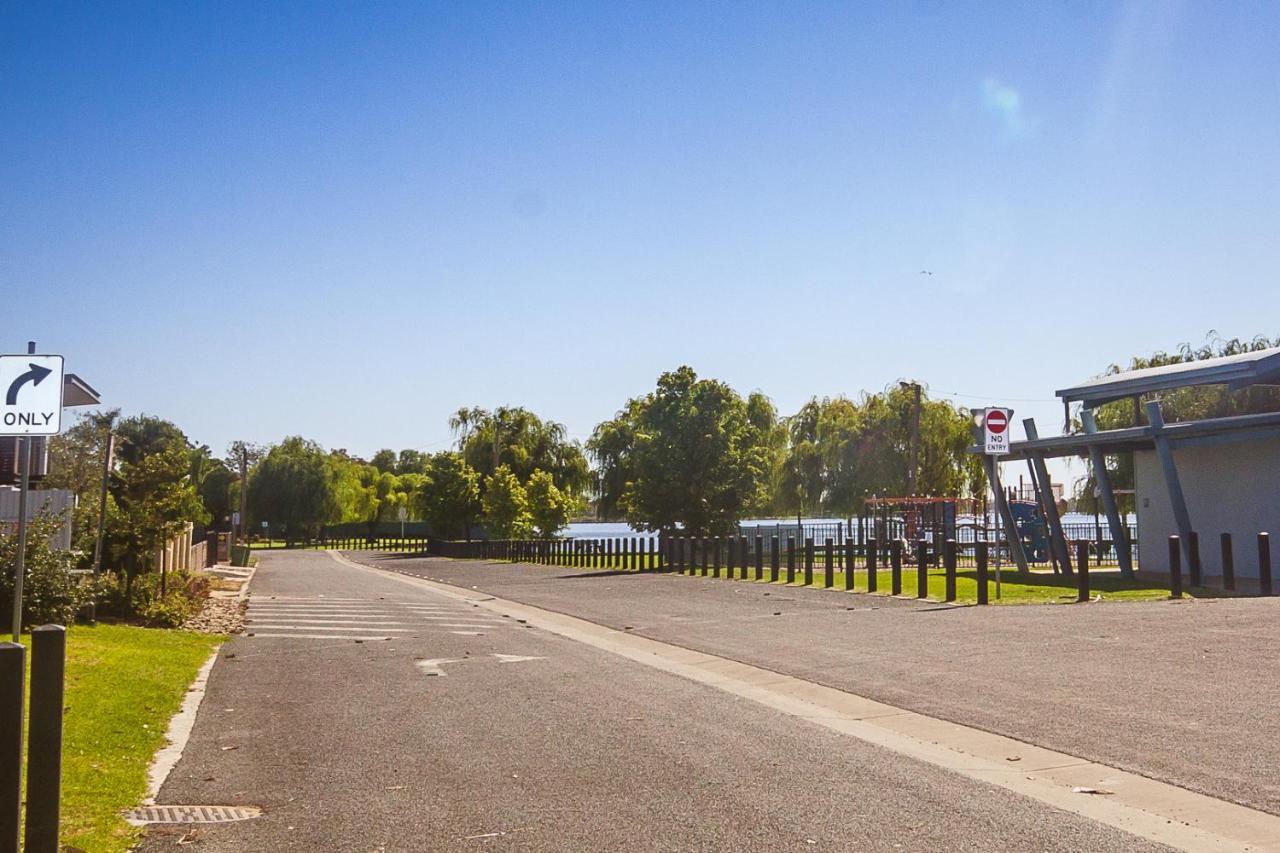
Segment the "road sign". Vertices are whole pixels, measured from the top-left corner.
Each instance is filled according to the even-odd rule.
[[[985,442],[985,453],[989,455],[1004,455],[1010,453],[1010,444],[1008,428],[1009,420],[1009,410],[1001,408],[986,408],[983,419]]]
[[[25,354],[21,355],[0,355],[0,391],[3,395],[3,405],[0,409],[0,435],[55,435],[60,432],[63,401],[64,373],[63,356]]]
[[[269,525],[269,521],[262,521],[260,526],[264,529],[268,529]]]
[[[240,525],[240,512],[236,511],[232,513],[232,524],[237,527]]]

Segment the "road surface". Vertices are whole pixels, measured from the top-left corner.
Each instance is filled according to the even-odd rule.
[[[223,647],[185,752],[159,794],[162,805],[259,805],[264,816],[235,823],[153,827],[141,849],[227,851],[668,850],[1158,850],[1164,848],[1082,817],[897,754],[724,692],[528,625],[390,575],[343,564],[322,552],[264,553],[252,589],[249,632]]]

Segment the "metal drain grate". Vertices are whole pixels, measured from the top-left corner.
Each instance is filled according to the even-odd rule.
[[[138,808],[125,813],[126,820],[137,823],[160,823],[179,824],[232,822],[260,817],[263,811],[259,808],[250,806],[189,805],[157,805]]]

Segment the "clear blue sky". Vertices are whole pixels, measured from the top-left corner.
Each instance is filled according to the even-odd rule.
[[[812,395],[854,394],[912,377],[967,404],[1009,403],[1053,433],[1062,423],[1051,392],[1137,354],[1206,337],[1280,333],[1280,157],[1280,6],[1269,4],[1060,2],[1056,3],[400,3],[0,4],[0,349],[17,352],[32,337],[100,389],[109,404],[166,416],[220,452],[235,437],[268,443],[293,432],[366,455],[381,447],[446,447],[448,413],[463,405],[525,405],[583,437],[664,371],[685,362],[744,391],[762,390],[787,414]]]

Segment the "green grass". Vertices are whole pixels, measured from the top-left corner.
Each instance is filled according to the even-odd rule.
[[[128,850],[142,834],[123,820],[120,813],[139,804],[146,792],[147,770],[156,751],[164,745],[169,719],[176,713],[197,672],[223,637],[188,632],[102,624],[95,626],[75,626],[68,631],[65,705],[61,829],[61,843],[97,853]]]

